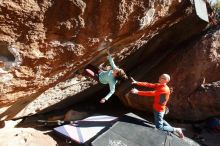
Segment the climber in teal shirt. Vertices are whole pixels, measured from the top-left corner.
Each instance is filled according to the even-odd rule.
[[[112,69],[105,71],[98,69],[90,65],[91,66],[87,66],[85,70],[88,75],[97,81],[103,84],[108,84],[109,86],[110,91],[105,97],[101,99],[100,103],[104,103],[114,94],[116,85],[118,81],[125,80],[127,79],[127,77],[123,69],[118,68],[115,64],[113,59],[110,54],[107,50],[108,56],[107,58],[112,68]]]

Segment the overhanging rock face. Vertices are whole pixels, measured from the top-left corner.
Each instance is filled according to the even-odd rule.
[[[0,42],[8,44],[8,47],[12,45],[21,57],[22,62],[17,67],[12,67],[9,71],[14,77],[6,83],[1,83],[1,95],[0,100],[1,110],[0,119],[8,119],[30,115],[46,109],[49,110],[62,108],[80,100],[84,99],[86,92],[94,87],[98,90],[93,81],[84,78],[81,74],[82,68],[89,63],[97,65],[106,61],[104,49],[109,47],[115,59],[117,64],[125,69],[129,74],[134,75],[134,67],[136,72],[143,75],[143,76],[167,54],[180,43],[201,32],[207,23],[199,18],[197,16],[193,7],[189,1],[181,1],[175,0],[170,2],[146,1],[109,1],[85,2],[80,0],[74,1],[67,0],[61,1],[57,0],[40,2],[30,1],[23,1],[19,3],[9,1],[5,1],[0,4],[1,12],[0,35]],[[126,105],[129,101],[125,98],[125,94],[129,91],[131,87],[129,83],[122,83],[116,93]],[[79,86],[78,82],[82,82],[83,86]],[[83,96],[76,96],[80,93]],[[58,105],[61,100],[62,104]],[[139,77],[136,79],[143,79]],[[73,100],[72,98],[78,98]]]

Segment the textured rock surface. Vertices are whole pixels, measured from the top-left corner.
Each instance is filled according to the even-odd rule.
[[[208,117],[218,115],[220,114],[219,105],[220,100],[219,93],[219,82],[220,78],[218,74],[219,74],[220,70],[219,65],[219,51],[220,47],[219,38],[220,33],[219,29],[214,31],[210,31],[202,36],[198,36],[189,43],[184,42],[171,53],[166,57],[162,60],[155,66],[145,73],[144,71],[142,75],[140,75],[143,70],[149,70],[149,66],[145,65],[139,66],[134,72],[134,77],[138,80],[143,81],[158,82],[158,77],[161,73],[166,72],[171,75],[171,81],[169,84],[173,89],[174,91],[171,95],[171,100],[169,103],[170,112],[168,116],[179,119],[192,120],[199,120],[204,119]],[[129,94],[129,95],[125,102],[129,105],[138,109],[146,110],[146,109],[151,109],[152,105],[152,100],[146,99],[146,97],[137,97],[133,95]],[[143,90],[147,90],[146,88],[142,88]]]
[[[171,86],[174,86],[175,91],[173,95],[174,99],[177,98],[181,106],[178,108],[174,107],[173,110],[174,111],[177,109],[183,113],[182,115],[178,114],[177,116],[177,112],[173,112],[177,117],[186,116],[191,120],[203,119],[211,116],[220,115],[219,105],[220,101],[219,90],[219,82],[220,78],[219,75],[220,69],[219,65],[220,61],[219,55],[220,45],[220,29],[215,32],[210,32],[197,40],[194,41],[186,47],[186,52],[181,54],[182,58],[177,65],[176,69],[172,71],[174,81]],[[191,60],[187,64],[186,60]],[[177,103],[172,103],[173,106]],[[187,74],[183,74],[185,71]],[[206,90],[200,90],[204,88]]]
[[[71,101],[75,102],[86,95],[91,95],[91,93],[100,90],[96,83],[82,76],[80,72],[74,73],[90,62],[96,65],[105,62],[105,53],[101,50],[110,47],[117,63],[124,68],[131,75],[141,80],[149,79],[153,81],[160,72],[166,71],[170,73],[174,79],[181,73],[173,67],[182,64],[178,60],[173,66],[169,65],[169,71],[162,66],[159,71],[152,70],[152,72],[148,73],[153,67],[159,63],[179,44],[200,32],[205,27],[206,23],[201,21],[196,15],[189,1],[178,1],[178,0],[162,2],[141,0],[142,1],[128,0],[119,0],[104,1],[96,0],[92,1],[72,0],[50,0],[46,1],[40,0],[21,0],[9,1],[5,0],[0,3],[0,46],[4,53],[0,52],[5,61],[6,67],[13,76],[11,80],[0,84],[1,90],[0,105],[1,119],[7,119],[34,114],[46,108],[56,104],[64,100],[63,105],[70,105]],[[182,93],[178,85],[183,81],[175,81],[175,98],[170,104],[174,107],[181,107],[182,101],[188,96],[188,92]],[[125,95],[130,88],[127,82],[119,86],[118,95],[126,105],[128,101]],[[135,108],[143,109],[151,103],[139,99],[129,105]],[[193,90],[190,86],[184,90],[193,91],[200,85],[198,80],[203,80],[203,76],[199,76],[196,81],[192,81],[193,85]],[[173,113],[173,115],[183,115],[182,110]],[[143,102],[140,106],[135,102]]]

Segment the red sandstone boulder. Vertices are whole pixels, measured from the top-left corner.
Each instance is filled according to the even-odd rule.
[[[175,71],[182,62],[178,60],[171,66],[169,62],[163,61],[177,46],[187,41],[203,30],[207,23],[199,18],[196,14],[190,1],[173,1],[163,2],[142,0],[142,1],[129,0],[115,1],[93,1],[85,2],[81,0],[64,0],[34,1],[18,0],[16,1],[3,1],[0,5],[0,43],[1,49],[0,53],[5,62],[6,68],[12,76],[9,81],[0,83],[1,92],[0,103],[0,119],[8,119],[30,115],[37,113],[43,110],[47,111],[64,107],[81,100],[87,98],[94,93],[103,89],[97,83],[82,75],[82,68],[89,63],[96,65],[106,62],[104,49],[109,48],[115,58],[116,62],[127,71],[127,73],[135,77],[139,80],[146,80],[155,81],[159,73],[166,71],[171,74],[173,80],[171,83],[175,91],[175,100],[171,101],[171,105],[181,107],[183,101],[189,92],[181,93],[181,88],[177,85],[182,84],[182,80],[176,80],[180,73]],[[147,104],[150,108],[150,103],[142,98],[138,99],[128,96],[132,103],[128,103],[128,99],[125,98],[126,93],[130,90],[130,84],[126,82],[118,86],[117,95],[121,98],[124,103],[132,107],[144,110]],[[193,85],[193,89],[186,86],[185,90],[189,91],[193,91],[201,85],[198,81],[203,80],[203,76],[198,76]],[[181,118],[185,109],[170,114]],[[158,72],[153,67],[158,66]],[[179,54],[174,53],[173,58]],[[167,60],[173,61],[169,56]],[[190,62],[186,56],[186,62]],[[181,53],[180,57],[185,57]],[[175,109],[171,107],[171,112]],[[187,80],[184,85],[189,83]],[[163,63],[167,65],[166,69]],[[182,79],[185,79],[186,73]]]

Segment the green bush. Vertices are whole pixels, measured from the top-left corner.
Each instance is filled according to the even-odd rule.
[[[214,8],[218,10],[220,10],[220,0],[216,0],[218,1],[214,4]]]
[[[220,0],[216,0],[218,1],[212,6],[214,10],[214,12],[217,14],[215,16],[219,24],[220,20]]]

